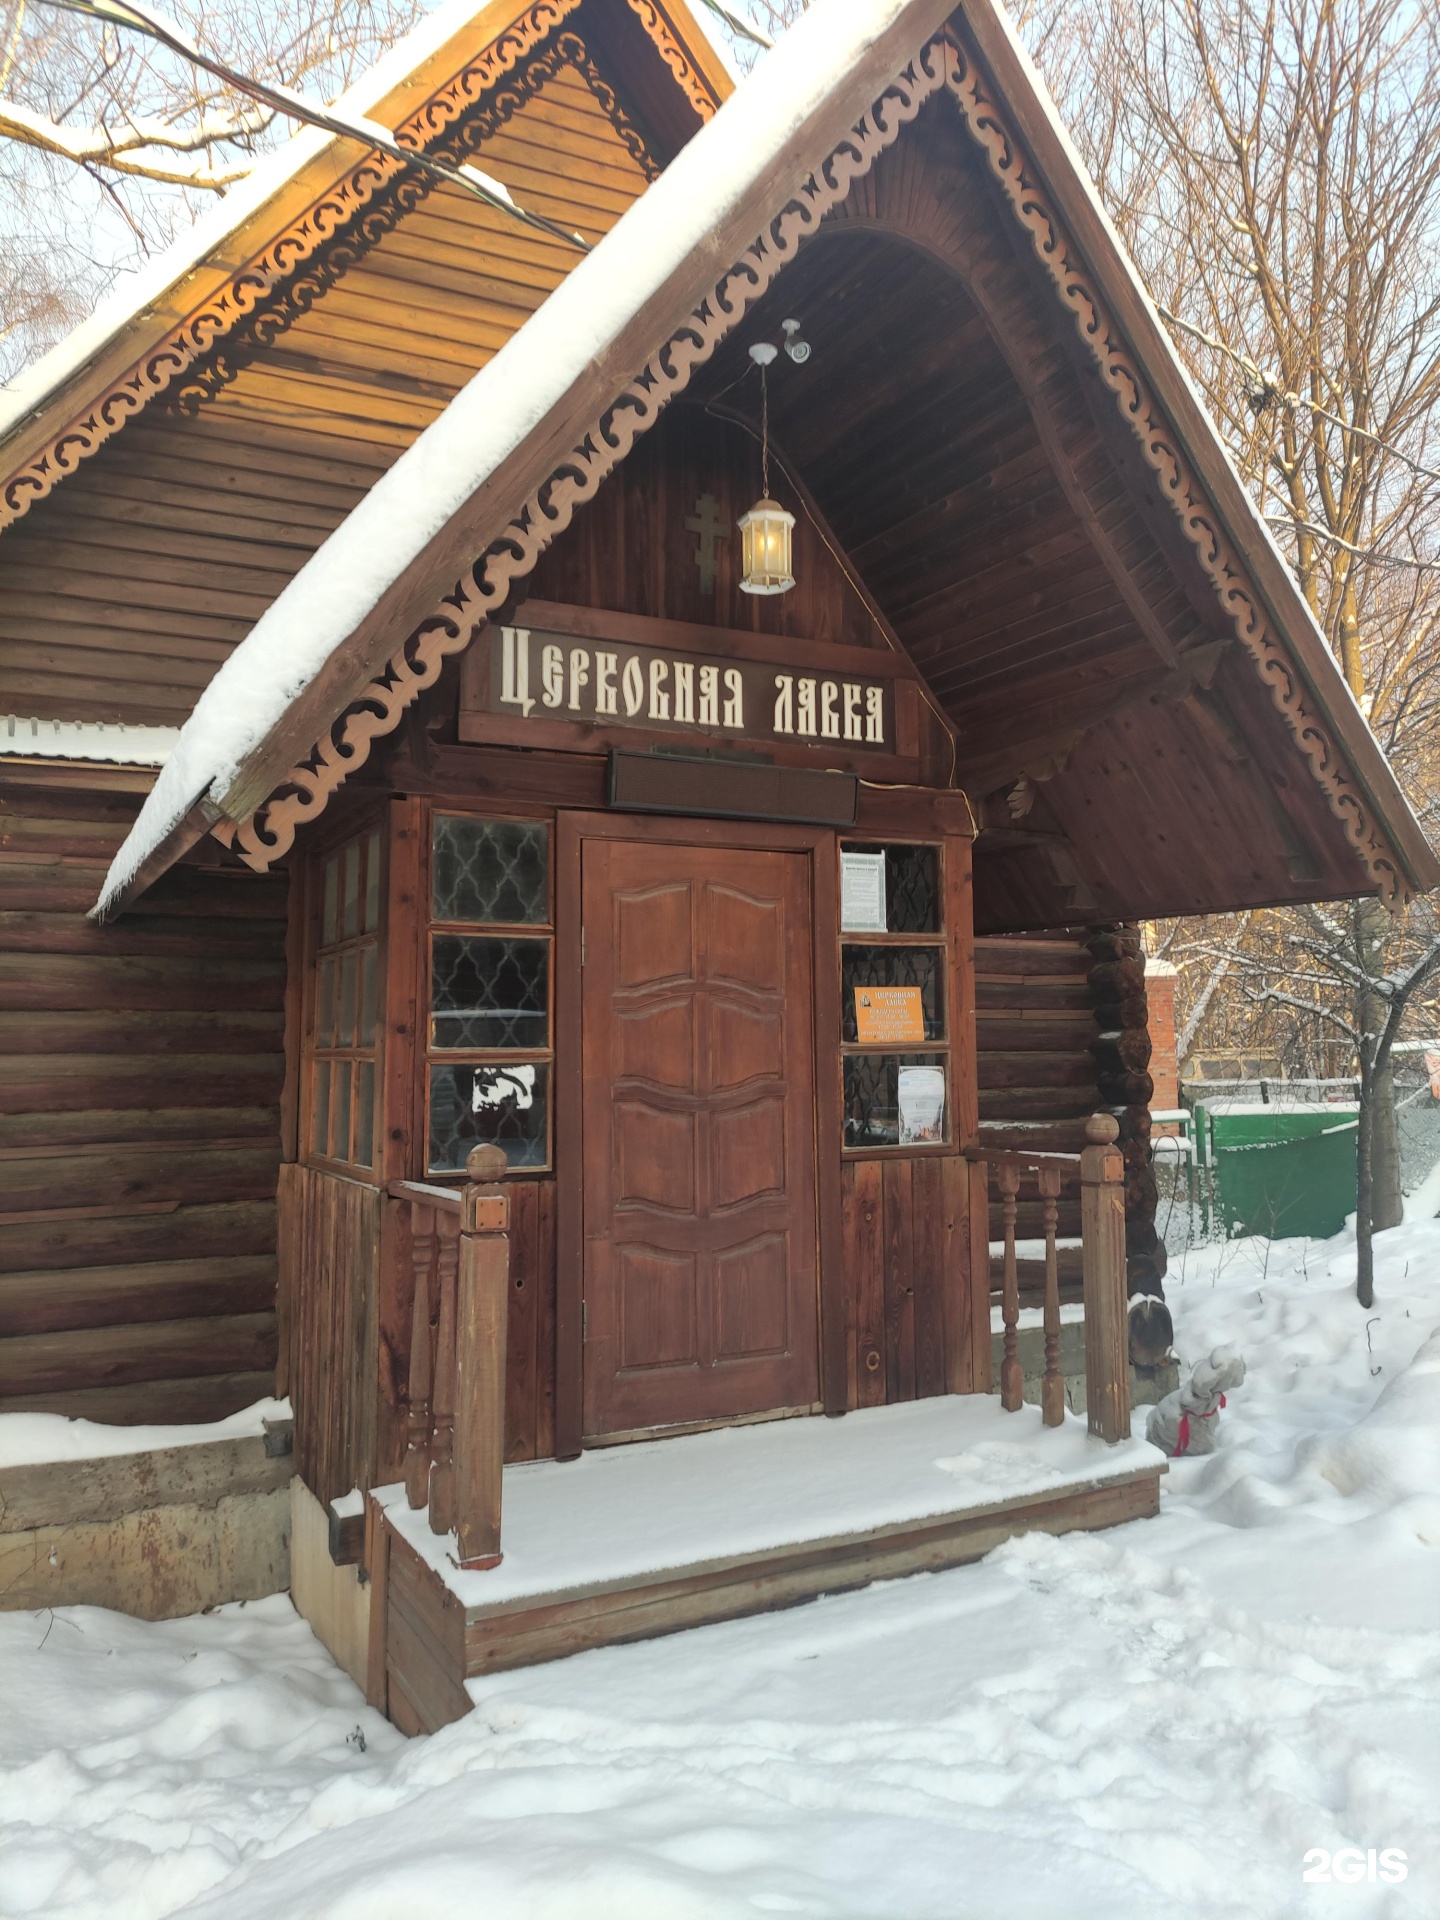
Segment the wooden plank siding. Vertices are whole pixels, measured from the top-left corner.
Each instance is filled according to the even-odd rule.
[[[379,1189],[319,1168],[288,1164],[280,1188],[281,1317],[286,1331],[284,1366],[295,1414],[295,1468],[318,1499],[326,1502],[356,1487],[375,1485],[379,1268],[382,1196]]]
[[[252,359],[229,347],[241,370],[191,414],[158,400],[4,534],[0,544],[0,710],[37,716],[180,725],[214,672],[290,579],[402,452],[557,286],[577,258],[575,251],[451,190],[422,199]],[[474,150],[525,204],[596,241],[646,186],[646,173],[577,66],[566,61]]]
[[[0,1365],[0,1410],[44,1409],[121,1422],[215,1419],[272,1391],[275,1350],[275,1189],[280,1156],[279,1101],[284,1072],[286,878],[177,868],[114,930],[96,931],[83,916],[136,812],[148,777],[76,771],[56,786],[54,771],[0,766]]]
[[[842,1218],[846,1313],[847,1405],[855,1409],[945,1393],[952,1366],[958,1391],[974,1387],[967,1306],[969,1298],[968,1165],[956,1156],[926,1156],[846,1160],[842,1168]],[[958,1303],[963,1320],[959,1327],[947,1324],[947,1291]]]

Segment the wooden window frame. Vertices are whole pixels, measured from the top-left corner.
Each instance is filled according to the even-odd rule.
[[[841,1114],[840,1148],[842,1160],[952,1156],[959,1151],[967,1128],[957,1088],[957,1059],[963,1064],[963,1050],[957,1046],[957,1019],[966,1017],[957,999],[962,983],[955,961],[955,941],[960,930],[954,923],[952,836],[895,831],[877,832],[856,829],[836,833],[835,850],[837,899],[841,893],[840,858],[847,847],[930,847],[936,855],[936,900],[940,924],[934,932],[910,934],[837,931],[836,964],[840,1000],[839,1063]],[[939,955],[944,1015],[944,1039],[889,1046],[844,1040],[844,950],[854,946],[930,949]],[[886,1058],[902,1055],[921,1055],[944,1068],[946,1089],[943,1140],[916,1144],[888,1143],[849,1144],[845,1138],[844,1072],[846,1059],[855,1056]]]
[[[540,1164],[510,1167],[508,1178],[554,1178],[556,1146],[556,811],[522,803],[509,806],[487,805],[471,796],[457,799],[430,798],[424,808],[417,927],[417,993],[415,1045],[419,1110],[416,1132],[421,1146],[417,1178],[438,1185],[464,1182],[464,1170],[431,1171],[430,1082],[432,1065],[544,1065],[548,1068],[545,1158]],[[548,1047],[531,1049],[435,1048],[432,1038],[432,942],[435,934],[544,940],[548,943],[547,1012]],[[436,817],[544,825],[548,831],[547,884],[549,918],[546,922],[510,923],[438,920],[434,918],[434,837]]]
[[[304,869],[304,981],[297,1156],[300,1163],[371,1184],[379,1183],[384,1156],[384,1110],[389,868],[389,847],[384,816],[350,820],[344,829],[310,850]],[[317,1150],[314,1144],[318,1068],[349,1062],[351,1069],[348,1145],[353,1147],[358,1108],[354,1095],[358,1068],[368,1065],[372,1070],[371,1153],[368,1163]],[[347,954],[363,955],[366,950],[375,951],[374,1018],[370,1044],[318,1044],[317,1033],[322,968],[333,961],[336,972],[336,1027],[338,1031],[341,964]],[[362,904],[356,934],[324,940],[325,875],[331,861],[342,861],[350,847],[360,848],[358,898],[362,903],[369,892],[372,851],[378,867],[375,923],[366,928]],[[357,966],[356,1017],[363,1003],[363,959]],[[327,1084],[327,1130],[329,1121],[332,1078]]]

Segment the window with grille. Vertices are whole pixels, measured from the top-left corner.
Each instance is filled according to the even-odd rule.
[[[549,1167],[551,1129],[553,929],[549,826],[538,821],[435,814],[431,842],[431,922],[428,941],[427,1170],[434,1175],[461,1172],[471,1147],[485,1142],[500,1145],[513,1169]]]
[[[376,1107],[381,1027],[380,937],[384,854],[379,830],[358,837],[323,860],[316,877],[315,934],[305,1125],[308,1156],[369,1173],[375,1165],[377,1125]]]
[[[942,848],[934,845],[878,845],[846,841],[841,848],[841,1036],[845,1150],[856,1152],[941,1146],[953,1139]]]

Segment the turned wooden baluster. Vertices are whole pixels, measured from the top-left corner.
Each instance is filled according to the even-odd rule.
[[[412,1267],[414,1291],[408,1372],[408,1425],[404,1477],[408,1505],[415,1510],[427,1505],[430,1468],[432,1364],[431,1279],[436,1250],[433,1211],[412,1205],[410,1209]]]
[[[1018,1411],[1023,1403],[1023,1373],[1018,1354],[1018,1276],[1016,1258],[1016,1231],[1017,1201],[1021,1176],[1019,1166],[1003,1159],[996,1167],[997,1182],[1002,1199],[1004,1243],[1002,1294],[1003,1352],[1001,1371],[1001,1402],[1006,1411]]]
[[[434,1533],[444,1535],[454,1530],[456,1510],[454,1462],[454,1434],[456,1395],[456,1281],[460,1246],[447,1218],[441,1220],[436,1264],[439,1295],[439,1319],[433,1391],[433,1430],[429,1487],[429,1526]]]
[[[1039,1189],[1043,1204],[1045,1261],[1043,1321],[1044,1325],[1044,1369],[1041,1392],[1042,1419],[1047,1426],[1063,1425],[1065,1406],[1064,1380],[1060,1366],[1060,1316],[1057,1241],[1058,1205],[1061,1177],[1059,1168],[1042,1166],[1037,1170]]]

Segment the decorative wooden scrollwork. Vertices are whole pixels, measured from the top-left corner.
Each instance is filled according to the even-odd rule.
[[[1090,351],[1234,626],[1335,814],[1383,898],[1395,907],[1413,892],[1335,742],[1314,710],[1237,554],[1176,442],[1176,435],[1095,287],[1087,266],[1039,184],[1037,172],[971,54],[947,38],[933,43],[914,60],[689,319],[600,417],[469,572],[248,822],[223,829],[247,863],[262,871],[291,846],[297,828],[323,811],[330,795],[368,756],[373,741],[394,730],[405,708],[438,679],[446,659],[460,651],[656,418],[816,228],[933,94],[943,87],[954,100]]]
[[[1173,426],[1150,389],[1128,344],[1098,291],[1085,260],[1043,188],[1035,166],[970,50],[947,38],[946,85],[1037,256],[1068,310],[1121,414],[1131,429],[1225,610],[1305,758],[1330,807],[1387,904],[1398,910],[1414,893],[1330,733],[1314,709],[1242,563],[1177,442]]]
[[[0,491],[0,530],[22,516],[156,397],[167,392],[221,341],[270,300],[294,274],[353,223],[400,176],[408,178],[402,164],[372,151],[316,200],[277,237],[154,346],[80,416],[67,422],[36,455],[7,477]],[[433,143],[521,66],[580,4],[580,0],[535,0],[534,4],[394,131],[397,143],[419,149]]]
[[[665,14],[655,0],[629,0],[630,7],[637,16],[698,117],[704,122],[712,117],[719,104],[709,84],[698,71]]]
[[[247,317],[181,376],[168,403],[191,414],[238,376],[249,363],[315,305],[318,300],[431,193],[436,185],[433,176],[402,172],[383,196],[356,217],[266,302]],[[470,157],[566,66],[574,69],[588,86],[648,181],[660,171],[578,36],[564,31],[491,91],[429,150],[457,166]]]
[[[922,50],[769,223],[747,252],[720,277],[711,293],[589,428],[440,605],[408,638],[383,671],[335,721],[305,760],[292,768],[252,818],[233,827],[223,822],[223,837],[247,864],[262,872],[289,849],[300,826],[317,817],[345,778],[366,761],[374,741],[394,730],[407,706],[438,679],[446,659],[462,651],[544,551],[705,362],[823,220],[945,82],[945,51],[938,41]]]

